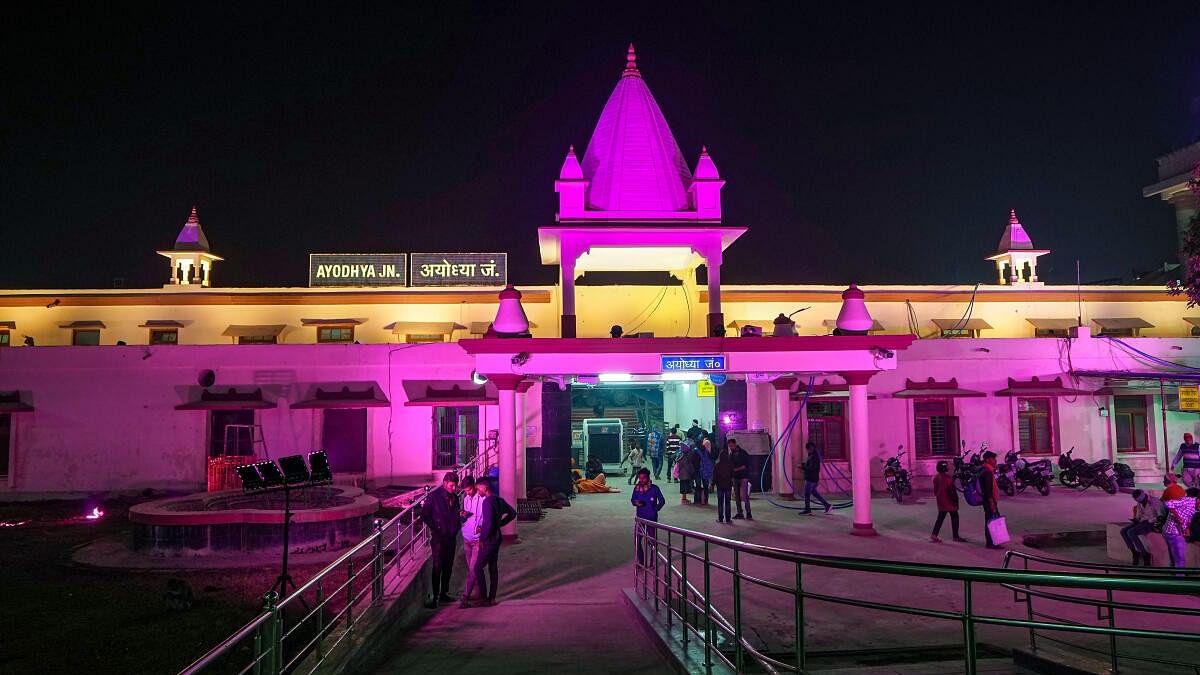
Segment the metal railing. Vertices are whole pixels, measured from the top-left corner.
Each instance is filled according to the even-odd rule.
[[[216,672],[263,675],[275,675],[286,672],[313,672],[338,652],[364,623],[369,623],[374,617],[372,609],[382,602],[387,581],[398,581],[400,574],[388,576],[411,563],[424,562],[427,552],[428,533],[419,513],[425,497],[420,494],[385,524],[381,519],[374,520],[374,532],[282,599],[273,590],[265,595],[263,611],[236,632],[181,671],[181,675]]]
[[[1073,621],[983,613],[975,604],[974,595],[979,584],[1018,586],[1022,589],[1061,588],[1154,593],[1166,596],[1191,596],[1197,592],[1194,580],[1147,576],[1123,576],[980,568],[816,555],[738,541],[640,519],[634,521],[635,589],[656,613],[664,610],[668,630],[680,623],[679,640],[685,651],[693,640],[703,641],[704,669],[710,674],[715,664],[722,663],[738,672],[745,672],[748,658],[767,673],[805,672],[807,654],[806,605],[813,601],[954,622],[960,626],[965,674],[976,675],[978,664],[976,631],[980,625],[1108,636],[1178,641],[1200,646],[1200,633],[1085,624]],[[827,593],[805,586],[806,571],[810,575],[814,567],[870,574],[937,579],[961,583],[961,610],[908,606]],[[755,587],[790,596],[794,625],[794,642],[789,662],[766,653],[749,641],[744,599],[745,591]],[[784,564],[785,571],[776,580],[750,574],[745,569],[748,562],[761,566],[766,560]],[[719,608],[713,598],[718,581],[729,581],[732,593],[727,605]],[[713,559],[719,552],[728,562]],[[726,654],[719,643],[724,643],[732,654]]]
[[[1095,620],[1116,629],[1118,609],[1127,618],[1150,614],[1184,617],[1200,617],[1200,609],[1167,605],[1159,602],[1152,604],[1114,598],[1114,588],[1105,588],[1102,598],[1031,589],[1027,584],[1002,584],[1013,591],[1014,602],[1025,605],[1027,619],[1048,619],[1066,621],[1050,613],[1055,607],[1070,606],[1094,608],[1096,613]],[[1005,553],[1004,569],[1012,569],[1013,561],[1020,561],[1022,571],[1030,570],[1030,562],[1058,569],[1062,568],[1093,571],[1111,576],[1142,576],[1158,578],[1189,579],[1193,587],[1193,594],[1200,592],[1200,568],[1143,567],[1074,561],[1011,550]],[[1028,631],[1030,648],[1035,650],[1039,639],[1107,659],[1112,674],[1120,672],[1121,660],[1134,661],[1184,668],[1200,674],[1200,660],[1178,660],[1167,658],[1161,653],[1136,653],[1119,649],[1117,632],[1110,632],[1101,646],[1090,645],[1063,637],[1050,635],[1031,626]],[[1034,605],[1034,599],[1042,599],[1049,608]],[[1192,623],[1200,632],[1200,619]]]

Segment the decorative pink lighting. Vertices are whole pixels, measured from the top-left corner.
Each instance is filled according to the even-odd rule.
[[[98,507],[93,507],[90,513],[86,514],[84,517],[89,520],[97,520],[104,516],[104,512]]]
[[[735,423],[736,417],[735,413],[731,412],[727,412],[722,414],[721,421],[723,426],[730,427]]]
[[[0,527],[20,527],[27,524],[32,521],[26,520],[20,521],[0,521]]]

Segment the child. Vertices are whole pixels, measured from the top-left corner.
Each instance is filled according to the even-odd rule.
[[[643,467],[645,456],[643,451],[640,447],[637,442],[634,442],[622,463],[630,465],[630,470],[628,484],[633,486],[637,475]]]

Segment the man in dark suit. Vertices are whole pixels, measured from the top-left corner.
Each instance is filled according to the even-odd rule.
[[[452,471],[445,474],[442,485],[430,492],[423,501],[420,515],[421,519],[430,531],[430,540],[432,563],[432,600],[426,605],[431,608],[436,608],[439,602],[449,602],[453,600],[448,593],[453,567],[459,531],[461,527],[460,504],[457,494],[458,476]]]

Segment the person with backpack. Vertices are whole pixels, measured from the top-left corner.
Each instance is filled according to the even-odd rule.
[[[938,510],[938,514],[930,538],[931,543],[938,543],[942,541],[938,536],[946,516],[950,517],[953,540],[957,542],[967,542],[959,533],[958,495],[953,476],[949,472],[949,463],[943,460],[938,462],[936,466],[936,474],[933,480],[933,489]]]
[[[1167,518],[1162,530],[1162,535],[1166,544],[1172,567],[1187,567],[1187,538],[1190,534],[1197,511],[1195,498],[1187,496],[1183,487],[1174,483],[1163,491],[1162,502],[1167,512]]]
[[[1000,517],[998,509],[998,498],[999,490],[995,476],[997,456],[995,452],[987,451],[982,455],[983,463],[977,478],[985,517],[985,531],[986,549],[1001,549],[1004,547],[994,544],[988,524],[993,520]]]
[[[1141,535],[1146,535],[1156,531],[1159,522],[1166,514],[1162,503],[1159,499],[1140,489],[1134,489],[1131,494],[1135,502],[1130,524],[1121,528],[1120,535],[1131,552],[1134,566],[1140,565],[1151,566],[1151,554],[1141,539]]]

